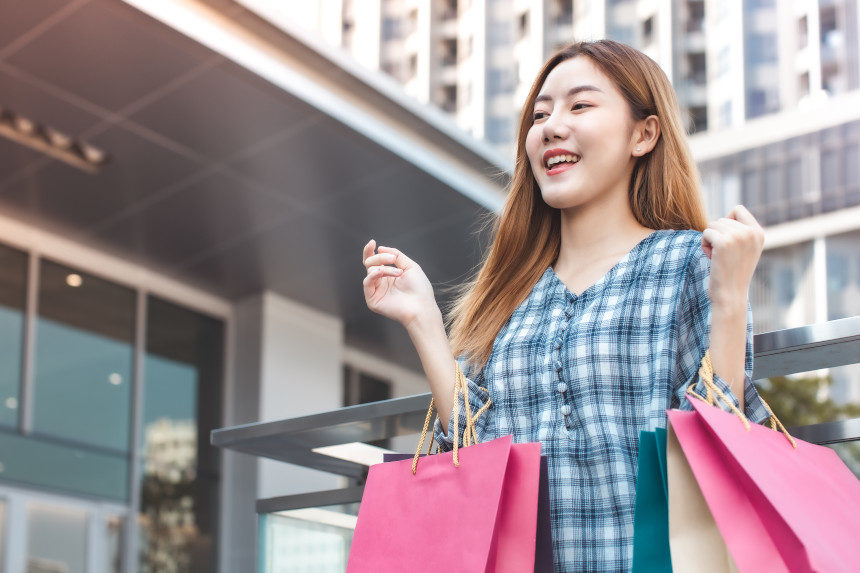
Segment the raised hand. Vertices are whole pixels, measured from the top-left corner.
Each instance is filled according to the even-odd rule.
[[[419,265],[395,248],[379,246],[377,250],[375,240],[370,240],[363,248],[363,261],[368,273],[363,282],[363,289],[368,308],[377,313],[395,320],[408,327],[411,322],[421,316],[439,312],[434,296],[431,284]]]
[[[754,271],[763,249],[764,231],[752,214],[743,205],[737,205],[727,216],[709,223],[702,236],[702,249],[711,260],[711,268],[709,286],[709,295],[712,305],[728,306],[745,308],[749,287]]]

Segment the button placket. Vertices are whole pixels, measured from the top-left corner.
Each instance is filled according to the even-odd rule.
[[[556,389],[558,391],[561,404],[560,410],[566,430],[570,430],[571,426],[571,414],[572,410],[571,406],[568,402],[568,397],[567,393],[568,387],[563,375],[563,369],[561,366],[561,358],[560,353],[556,362],[556,366],[558,378]],[[555,340],[555,347],[557,351],[560,351],[564,341],[564,336],[569,326],[570,321],[574,313],[574,308],[577,299],[569,293],[566,307],[564,311],[566,319]]]
[[[570,320],[573,316],[573,308],[576,303],[576,298],[568,292],[564,312],[565,319],[561,320],[561,324],[554,340],[552,347],[556,356],[553,365],[558,380],[555,388],[559,395],[558,399],[561,405],[558,412],[561,413],[565,429],[569,430],[571,425],[570,420],[571,408],[567,401],[567,383],[564,378],[564,365],[562,361],[561,349],[564,344],[565,335],[570,325]]]

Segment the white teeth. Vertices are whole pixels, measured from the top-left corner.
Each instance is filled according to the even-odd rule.
[[[570,162],[575,164],[579,161],[580,157],[576,155],[568,154],[563,155],[559,155],[551,157],[546,163],[547,167],[552,168],[553,166],[563,162]]]

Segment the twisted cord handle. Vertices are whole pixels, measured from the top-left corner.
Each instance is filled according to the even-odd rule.
[[[490,398],[473,416],[468,397],[468,384],[458,364],[455,360],[454,406],[453,415],[454,426],[453,459],[454,466],[459,468],[459,457],[458,453],[460,437],[459,432],[459,395],[462,388],[464,399],[466,425],[463,434],[463,443],[464,447],[479,443],[475,427],[475,422],[491,405]],[[414,476],[416,474],[419,457],[425,440],[435,407],[435,398],[432,398],[429,406],[411,468]],[[431,434],[427,455],[431,453],[434,438]],[[484,387],[480,389],[487,391]]]
[[[750,429],[750,424],[747,418],[720,389],[713,380],[714,372],[710,354],[710,349],[708,349],[705,354],[700,365],[699,372],[700,378],[704,382],[707,392],[706,397],[703,397],[693,390],[692,382],[686,389],[686,393],[693,395],[711,405],[719,407],[718,400],[727,405],[738,418],[739,416],[748,432]],[[794,438],[790,435],[781,422],[763,398],[762,402],[770,415],[769,420],[769,424],[775,432],[778,427],[780,432],[784,434],[794,449],[797,449],[797,444]]]

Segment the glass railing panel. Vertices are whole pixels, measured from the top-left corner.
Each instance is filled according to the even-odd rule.
[[[860,440],[854,440],[852,441],[827,445],[826,447],[833,449],[851,471],[860,479]]]
[[[323,573],[342,573],[346,567],[358,512],[358,503],[300,509],[261,515],[260,519],[262,571],[266,573],[296,573],[308,571]]]
[[[760,393],[787,428],[851,419],[860,417],[860,363],[843,366],[770,378],[756,381]]]

